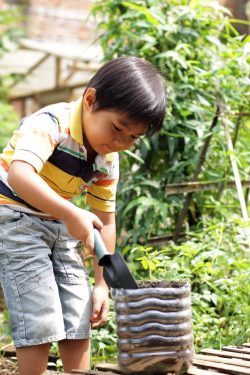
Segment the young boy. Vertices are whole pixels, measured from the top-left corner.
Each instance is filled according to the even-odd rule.
[[[91,79],[82,97],[75,102],[50,105],[23,119],[20,125],[1,155],[0,180],[0,276],[11,321],[12,333],[17,352],[19,375],[40,375],[46,370],[50,342],[59,341],[59,348],[65,371],[70,372],[74,369],[89,368],[90,345],[89,340],[90,326],[97,327],[105,322],[108,310],[108,289],[102,277],[102,270],[94,259],[95,283],[93,294],[90,288],[86,271],[77,252],[82,242],[94,254],[93,226],[99,229],[110,252],[115,249],[115,198],[118,179],[118,152],[130,148],[137,139],[144,135],[151,135],[161,128],[165,110],[165,89],[162,77],[148,61],[134,57],[121,57],[108,62]],[[86,192],[86,204],[91,207],[91,212],[75,206],[70,200],[75,196]]]

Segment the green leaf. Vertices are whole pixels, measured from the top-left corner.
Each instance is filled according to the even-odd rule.
[[[144,164],[144,160],[137,155],[131,151],[130,150],[126,150],[124,151],[123,152],[123,153],[131,157],[137,161],[142,164]]]
[[[145,16],[148,21],[149,22],[154,25],[158,25],[159,23],[159,21],[154,17],[152,15],[149,9],[148,9],[144,6],[137,5],[137,4],[124,1],[123,0],[122,4],[127,7],[137,11],[141,13]]]

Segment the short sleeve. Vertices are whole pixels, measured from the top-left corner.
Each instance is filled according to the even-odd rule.
[[[17,140],[14,154],[11,161],[18,160],[24,161],[30,164],[36,169],[37,173],[39,173],[48,159],[52,153],[58,142],[59,134],[59,125],[54,115],[47,113],[42,113],[36,114],[30,116],[21,123],[18,133],[18,138]]]

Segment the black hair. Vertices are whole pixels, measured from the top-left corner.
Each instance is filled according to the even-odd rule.
[[[89,82],[84,92],[89,88],[93,88],[97,91],[93,111],[106,110],[116,111],[127,114],[130,119],[138,123],[145,123],[148,127],[147,135],[151,135],[160,130],[164,118],[166,103],[166,91],[163,77],[159,71],[149,62],[144,59],[130,56],[124,56],[112,60],[102,66],[96,73]]]

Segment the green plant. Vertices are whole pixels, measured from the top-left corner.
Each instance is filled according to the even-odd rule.
[[[11,7],[7,9],[0,9],[0,57],[4,55],[7,52],[16,48],[18,39],[21,35],[21,27],[20,22],[22,18],[21,18],[19,9],[15,7]],[[12,106],[8,102],[7,97],[8,87],[8,83],[15,77],[11,74],[2,74],[0,80],[0,120],[1,124],[0,135],[0,152],[6,144],[10,137],[12,133],[18,126],[18,116]]]
[[[16,7],[11,7],[7,9],[0,9],[0,55],[2,55],[6,52],[17,47],[15,41],[20,37],[21,33],[21,22],[22,18],[19,9]],[[19,26],[17,28],[17,26],[18,21],[19,22]]]
[[[10,320],[8,312],[6,308],[4,308],[0,315],[0,340],[2,343],[6,343],[6,345],[8,345],[13,342],[11,338],[11,333]]]
[[[0,101],[0,120],[1,124],[0,133],[0,151],[5,147],[13,132],[18,127],[19,119],[17,113],[16,113],[11,105],[7,103],[3,102]]]
[[[169,280],[186,279],[190,280],[192,291],[193,325],[194,329],[196,350],[206,347],[220,348],[222,345],[233,344],[237,345],[250,340],[250,290],[249,271],[250,267],[249,248],[249,239],[245,231],[246,225],[240,221],[233,219],[227,222],[220,222],[206,217],[202,225],[202,231],[189,233],[189,239],[184,243],[177,245],[172,242],[160,249],[139,246],[133,246],[129,253],[127,247],[124,252],[129,254],[128,258],[135,276],[139,279],[150,279]]]
[[[4,55],[7,51],[13,50],[17,48],[17,41],[23,34],[21,23],[23,19],[21,15],[20,8],[12,6],[6,9],[0,9],[0,57]],[[0,86],[0,99],[6,101],[8,86],[9,82],[12,82],[16,75],[11,73],[9,74],[2,74],[0,80],[1,85]]]
[[[115,315],[114,311],[113,302],[110,298],[110,310],[108,316],[108,320],[104,326],[92,331],[92,338],[91,342],[92,352],[92,363],[96,365],[99,360],[114,360],[116,352],[116,332]]]
[[[120,233],[122,227],[126,232],[125,242],[145,242],[150,236],[163,234],[172,229],[183,201],[180,195],[168,196],[165,189],[166,185],[191,180],[198,160],[200,149],[209,133],[209,129],[214,117],[218,103],[223,105],[231,121],[231,129],[233,133],[239,118],[238,113],[249,113],[249,54],[248,49],[250,37],[240,36],[234,28],[228,11],[215,2],[196,0],[170,0],[166,1],[152,0],[120,1],[96,0],[92,13],[98,17],[99,23],[100,40],[106,60],[122,55],[134,55],[145,58],[154,63],[162,72],[166,79],[167,93],[167,106],[164,127],[159,135],[150,140],[144,139],[134,150],[136,158],[124,153],[121,163],[121,178],[118,199],[118,226]],[[210,150],[200,176],[203,181],[228,180],[232,175],[229,168],[225,168],[228,162],[224,133],[219,120],[215,130]],[[250,134],[241,130],[238,137],[237,148],[237,156],[242,177],[249,175],[249,154]],[[217,198],[216,193],[200,193],[195,195],[189,210],[195,223],[199,217]],[[213,208],[213,214],[217,213],[221,216],[220,208],[225,206],[227,195],[221,197],[221,204]],[[230,196],[236,211],[238,207],[234,191]],[[245,117],[240,117],[241,129],[248,126]],[[186,227],[190,226],[190,220],[186,220]]]

